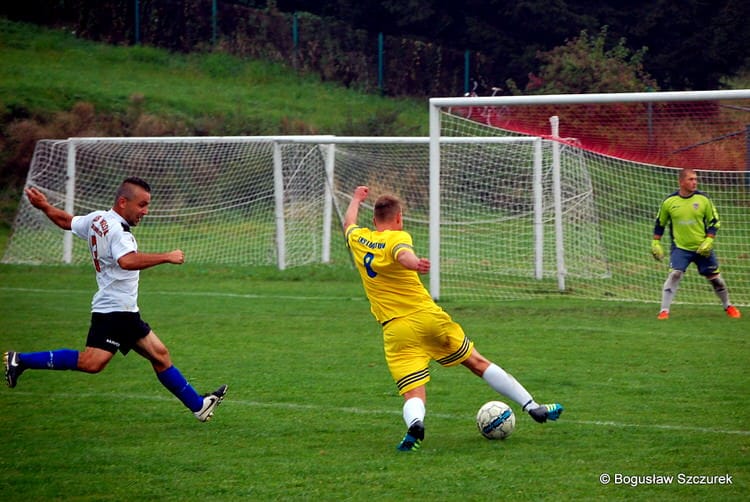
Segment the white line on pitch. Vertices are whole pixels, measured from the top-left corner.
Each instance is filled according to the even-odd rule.
[[[623,429],[628,428],[668,431],[680,431],[731,435],[750,436],[750,431],[744,430],[734,430],[676,425],[623,423],[608,421],[594,421],[567,419],[563,418],[560,423],[601,427],[611,427]],[[300,410],[319,410],[360,415],[388,415],[399,416],[403,413],[399,410],[365,409],[354,407],[333,407],[302,403],[264,402],[233,399],[229,397],[226,402],[235,405],[263,408],[276,408]],[[118,399],[133,399],[165,402],[174,400],[174,398],[166,396],[149,396],[141,394],[87,393],[74,394],[70,393],[56,393],[49,397],[71,398],[100,398],[104,397]],[[461,420],[467,417],[443,413],[432,413],[428,416],[453,420]],[[35,396],[39,393],[26,391],[12,391],[17,394]]]
[[[270,294],[255,294],[212,292],[174,291],[140,291],[141,296],[154,294],[159,295],[188,296],[237,298],[246,299],[281,299],[306,301],[313,300],[331,301],[354,300],[364,300],[364,297],[347,297],[341,296],[337,297],[323,296],[278,295]],[[55,289],[29,288],[0,287],[0,291],[36,293],[55,294],[81,294],[92,295],[94,290],[77,290]]]

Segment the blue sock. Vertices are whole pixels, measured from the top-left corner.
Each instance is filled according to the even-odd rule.
[[[28,369],[76,370],[79,355],[79,351],[67,349],[60,349],[58,350],[41,352],[23,353],[18,354],[21,364]]]
[[[203,405],[203,397],[199,395],[196,391],[187,381],[181,373],[175,366],[172,366],[161,373],[157,373],[157,377],[164,387],[165,387],[172,393],[188,408],[194,412],[200,410]]]

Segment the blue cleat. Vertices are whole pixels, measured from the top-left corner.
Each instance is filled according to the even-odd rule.
[[[405,435],[397,447],[398,451],[417,451],[421,446],[421,442],[424,438],[424,424],[420,421],[416,421],[410,426]]]
[[[558,419],[561,414],[564,410],[563,406],[557,403],[552,404],[545,404],[533,409],[529,411],[530,416],[539,423],[544,423],[548,420],[554,421]]]

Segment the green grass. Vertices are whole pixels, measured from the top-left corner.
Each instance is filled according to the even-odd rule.
[[[228,382],[231,392],[211,423],[200,424],[156,381],[148,364],[136,355],[116,357],[102,375],[45,371],[25,372],[16,389],[0,389],[1,430],[0,485],[4,500],[450,500],[533,499],[564,500],[615,500],[620,499],[707,500],[743,498],[750,487],[750,435],[747,319],[730,320],[714,307],[684,307],[665,324],[655,321],[655,306],[564,299],[535,302],[474,303],[448,302],[443,306],[461,323],[480,351],[514,374],[541,401],[560,400],[567,408],[559,422],[541,425],[519,415],[515,432],[507,441],[493,442],[480,438],[472,417],[480,405],[496,396],[484,383],[462,368],[435,368],[428,389],[427,438],[420,453],[402,454],[394,449],[403,432],[401,404],[383,361],[380,329],[371,316],[355,272],[314,266],[282,272],[267,268],[165,266],[142,272],[140,302],[143,316],[169,347],[174,362],[201,392]],[[88,323],[88,307],[95,285],[89,267],[35,267],[0,265],[0,348],[26,351],[82,347]],[[599,475],[732,475],[732,486],[652,486],[600,485]]]
[[[361,92],[328,82],[322,82],[315,75],[302,75],[282,65],[256,60],[245,60],[222,53],[197,53],[186,55],[143,46],[114,46],[78,39],[63,30],[53,30],[0,18],[0,111],[0,115],[16,110],[45,114],[69,110],[78,101],[93,103],[99,112],[126,113],[135,94],[143,96],[143,111],[189,124],[216,124],[220,129],[206,134],[281,134],[285,123],[298,122],[321,134],[340,134],[348,129],[389,117],[392,134],[426,134],[428,108],[425,100],[387,98]]]

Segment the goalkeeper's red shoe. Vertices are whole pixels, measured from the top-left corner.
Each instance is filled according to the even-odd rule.
[[[738,318],[742,317],[740,312],[735,306],[731,305],[730,305],[726,310],[727,315],[732,318]]]
[[[665,320],[669,319],[669,311],[667,310],[661,310],[657,317],[658,320]]]

